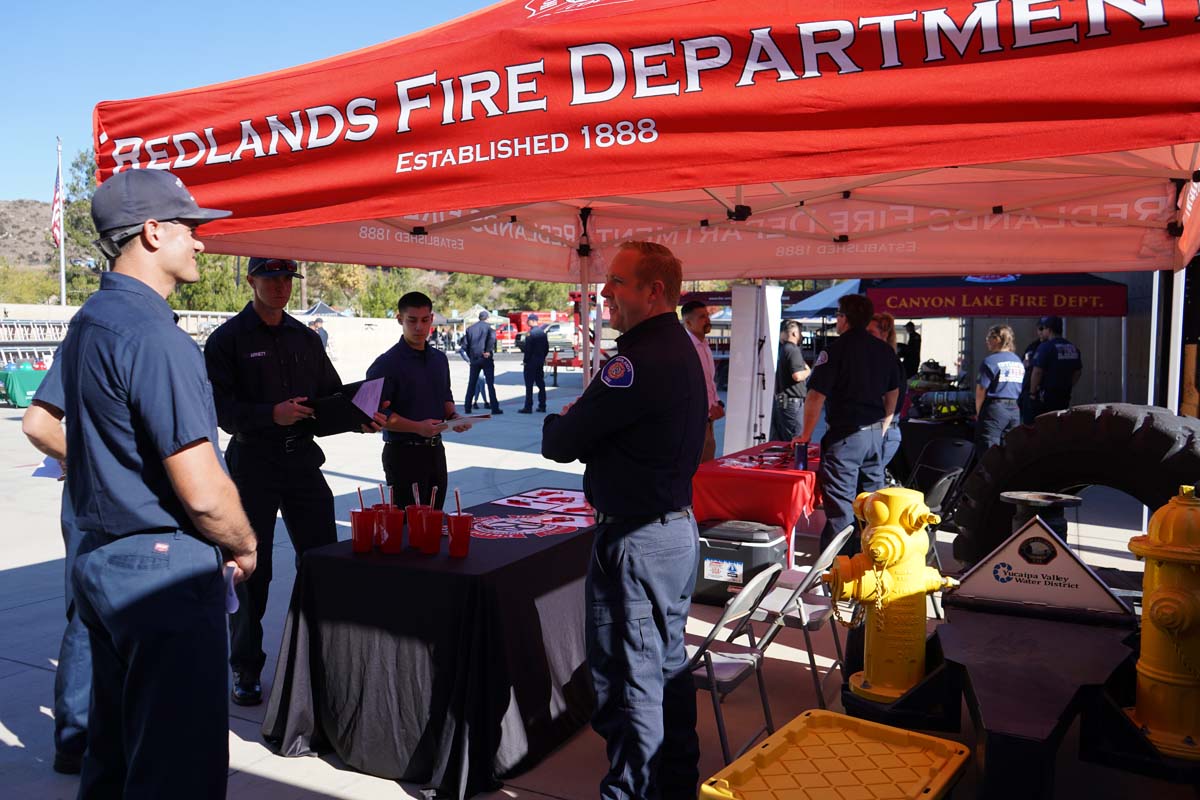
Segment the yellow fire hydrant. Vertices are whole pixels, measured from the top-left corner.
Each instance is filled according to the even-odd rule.
[[[958,585],[956,580],[943,576],[925,563],[929,545],[926,526],[941,521],[925,504],[922,493],[905,488],[886,488],[873,493],[861,493],[854,502],[855,514],[865,525],[862,535],[862,551],[852,557],[839,556],[822,579],[829,584],[834,600],[856,600],[865,612],[865,670],[850,676],[852,692],[875,702],[892,703],[925,677],[926,593]]]
[[[1148,535],[1134,537],[1128,548],[1146,562],[1143,583],[1141,646],[1137,667],[1136,708],[1126,710],[1160,752],[1173,757],[1200,760],[1200,501],[1193,486],[1181,486],[1179,494],[1154,513],[1149,523]]]

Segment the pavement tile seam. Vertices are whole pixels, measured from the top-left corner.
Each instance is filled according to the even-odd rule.
[[[30,663],[22,660],[5,657],[0,657],[0,661],[16,664],[30,668],[44,670],[52,673],[56,672],[56,668],[48,666]]]
[[[62,601],[64,596],[61,592],[59,594],[48,596],[11,606],[7,606],[0,608],[0,614],[10,611],[17,610],[44,603],[52,601]]]

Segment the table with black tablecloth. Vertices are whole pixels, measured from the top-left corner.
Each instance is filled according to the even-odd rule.
[[[473,538],[467,559],[449,559],[444,538],[440,555],[426,556],[408,548],[400,555],[353,554],[348,540],[307,552],[296,577],[263,729],[264,738],[281,754],[291,756],[331,751],[352,768],[381,777],[423,784],[451,797],[463,797],[497,787],[501,778],[527,770],[589,720],[594,704],[584,644],[584,581],[591,548],[592,530],[548,526],[533,533],[492,531],[489,538]],[[495,504],[471,508],[477,517],[521,514],[520,510]]]

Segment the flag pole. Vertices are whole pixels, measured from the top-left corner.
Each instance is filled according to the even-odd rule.
[[[61,227],[59,246],[60,276],[60,306],[67,306],[65,268],[65,248],[66,242],[65,219],[65,213],[60,212],[60,229]],[[62,150],[61,137],[57,137],[57,163],[59,185],[56,190],[62,192]],[[65,198],[61,198],[60,202],[65,208]]]

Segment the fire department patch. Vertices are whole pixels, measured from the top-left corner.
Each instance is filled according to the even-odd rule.
[[[601,374],[602,383],[613,388],[627,388],[632,385],[634,378],[634,370],[630,361],[625,356],[618,356],[608,361]]]
[[[538,516],[490,516],[476,518],[473,523],[472,536],[477,538],[494,539],[521,539],[529,537],[542,537],[559,535],[576,532],[580,529],[576,526],[545,522]]]

